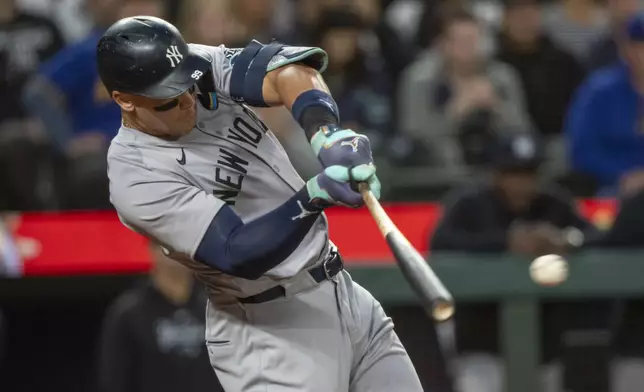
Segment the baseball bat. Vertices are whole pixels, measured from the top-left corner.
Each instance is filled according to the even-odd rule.
[[[380,230],[404,276],[421,301],[423,307],[430,317],[439,322],[447,321],[452,317],[455,311],[455,304],[452,296],[434,272],[427,262],[395,225],[380,204],[378,200],[373,194],[366,183],[359,183],[358,188],[366,205]]]

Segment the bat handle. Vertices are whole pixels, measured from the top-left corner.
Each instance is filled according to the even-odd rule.
[[[359,191],[363,196],[364,197],[366,193],[370,192],[370,188],[368,183],[364,182],[360,182],[359,184],[358,182],[358,189]]]
[[[390,233],[398,229],[382,207],[377,199],[370,190],[368,183],[364,182],[358,183],[358,188],[366,205],[380,230],[382,235],[385,237]]]

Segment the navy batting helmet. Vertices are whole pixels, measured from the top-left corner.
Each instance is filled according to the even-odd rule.
[[[124,18],[112,25],[100,39],[97,45],[97,64],[100,77],[108,92],[117,91],[157,99],[173,98],[188,90],[205,74],[210,70],[212,60],[209,54],[194,49],[189,47],[175,26],[159,18],[146,16]]]

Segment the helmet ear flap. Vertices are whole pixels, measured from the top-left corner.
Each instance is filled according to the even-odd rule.
[[[213,73],[210,68],[197,83],[198,92],[197,93],[197,97],[199,101],[203,107],[209,110],[213,110],[217,109],[218,105]]]
[[[200,92],[205,94],[211,92],[215,92],[215,84],[212,69],[209,69],[198,81],[196,84]]]

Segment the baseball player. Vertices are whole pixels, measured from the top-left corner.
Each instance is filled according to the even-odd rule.
[[[386,391],[415,392],[423,390],[411,362],[380,304],[344,271],[342,259],[329,239],[324,209],[333,205],[357,207],[363,204],[354,184],[366,181],[377,196],[380,190],[368,138],[338,126],[339,112],[320,74],[327,65],[326,53],[319,48],[287,46],[274,42],[265,45],[255,41],[236,49],[187,44],[174,26],[156,17],[123,18],[108,29],[97,45],[97,63],[102,81],[122,111],[122,126],[113,140],[107,157],[111,199],[125,225],[159,243],[167,255],[191,268],[208,289],[206,340],[212,366],[226,391]],[[296,173],[279,141],[250,108],[282,105],[289,109],[306,134],[324,170],[306,182]]]

